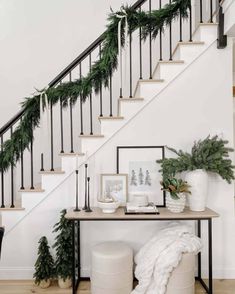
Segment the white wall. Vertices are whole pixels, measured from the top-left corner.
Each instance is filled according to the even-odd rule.
[[[120,0],[112,0],[108,1],[104,0],[95,1],[91,0],[39,0],[0,0],[0,44],[1,48],[0,61],[0,84],[1,88],[0,101],[1,108],[0,117],[0,126],[7,122],[20,108],[19,104],[24,96],[28,96],[35,91],[34,86],[39,89],[44,87],[63,69],[75,58],[103,32],[105,28],[107,16],[111,7],[115,10],[120,8]],[[124,3],[131,3],[134,1],[128,0]]]

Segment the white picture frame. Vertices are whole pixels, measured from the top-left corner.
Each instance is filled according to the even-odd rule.
[[[100,199],[98,199],[102,201],[106,198],[113,198],[118,201],[119,201],[121,206],[125,206],[128,198],[128,175],[126,174],[101,174],[101,188]]]

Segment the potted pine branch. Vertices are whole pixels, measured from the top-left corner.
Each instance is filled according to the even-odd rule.
[[[54,262],[53,258],[50,253],[50,248],[48,244],[47,238],[44,236],[42,237],[41,237],[38,243],[39,243],[38,252],[38,257],[35,264],[35,272],[33,276],[35,279],[35,284],[39,285],[40,287],[44,289],[49,287],[51,283],[51,279],[54,278],[55,274]]]
[[[64,289],[71,287],[72,283],[72,265],[73,260],[72,241],[72,225],[70,221],[65,218],[66,211],[65,209],[61,211],[60,220],[54,226],[53,232],[57,234],[53,248],[55,248],[56,253],[56,257],[55,264],[56,274],[58,278],[58,283],[59,287]]]
[[[194,143],[190,153],[180,150],[178,151],[172,148],[167,148],[178,156],[175,158],[167,158],[156,161],[161,164],[161,171],[164,178],[174,177],[177,173],[187,172],[185,178],[185,179],[191,187],[191,193],[189,200],[190,209],[194,211],[204,211],[207,203],[208,185],[208,171],[218,175],[230,184],[234,178],[234,167],[228,153],[233,152],[232,148],[227,147],[228,141],[221,139],[217,135],[212,137],[208,136],[204,140],[200,140]]]
[[[166,199],[166,205],[167,207],[171,212],[178,213],[182,212],[184,210],[186,202],[186,194],[190,194],[191,193],[189,189],[190,187],[187,182],[182,180],[183,179],[171,178],[166,178],[160,182],[162,186],[162,190],[167,192]]]

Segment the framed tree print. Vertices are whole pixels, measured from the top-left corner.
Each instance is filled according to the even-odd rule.
[[[152,202],[159,207],[165,207],[165,192],[161,190],[160,180],[161,181],[163,176],[159,173],[160,165],[156,161],[164,158],[165,154],[164,146],[117,146],[117,174],[122,173],[128,174],[128,201],[132,201],[135,195],[147,195],[149,202]]]

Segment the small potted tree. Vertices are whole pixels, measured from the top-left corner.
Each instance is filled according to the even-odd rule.
[[[190,194],[189,186],[186,181],[181,180],[183,179],[171,178],[166,178],[161,181],[162,189],[163,190],[167,192],[166,199],[166,205],[167,207],[171,212],[178,213],[182,212],[184,210],[186,202],[186,194]]]
[[[221,178],[225,180],[230,184],[234,178],[234,174],[232,162],[229,158],[229,153],[234,149],[226,147],[228,141],[220,139],[216,136],[212,137],[209,136],[203,140],[200,140],[194,143],[190,153],[180,150],[178,151],[169,147],[167,148],[178,156],[175,158],[167,158],[156,161],[161,164],[161,171],[163,175],[163,178],[170,178],[181,172],[186,172],[185,180],[187,181],[191,188],[191,195],[189,198],[190,209],[194,211],[201,211],[205,210],[207,200],[208,186],[208,172],[218,174]]]
[[[33,276],[35,279],[35,284],[39,285],[42,289],[50,287],[51,279],[54,278],[55,274],[54,262],[52,257],[50,253],[50,248],[48,244],[47,238],[44,236],[42,237],[41,237],[38,243],[39,243],[38,252],[38,256],[37,260],[35,264],[35,272]]]
[[[61,210],[61,216],[59,222],[55,224],[53,232],[58,233],[55,239],[55,243],[53,246],[56,252],[56,257],[55,264],[56,274],[58,278],[58,283],[59,287],[64,289],[71,287],[72,283],[72,264],[73,259],[72,242],[72,226],[70,221],[65,218],[66,210]]]

